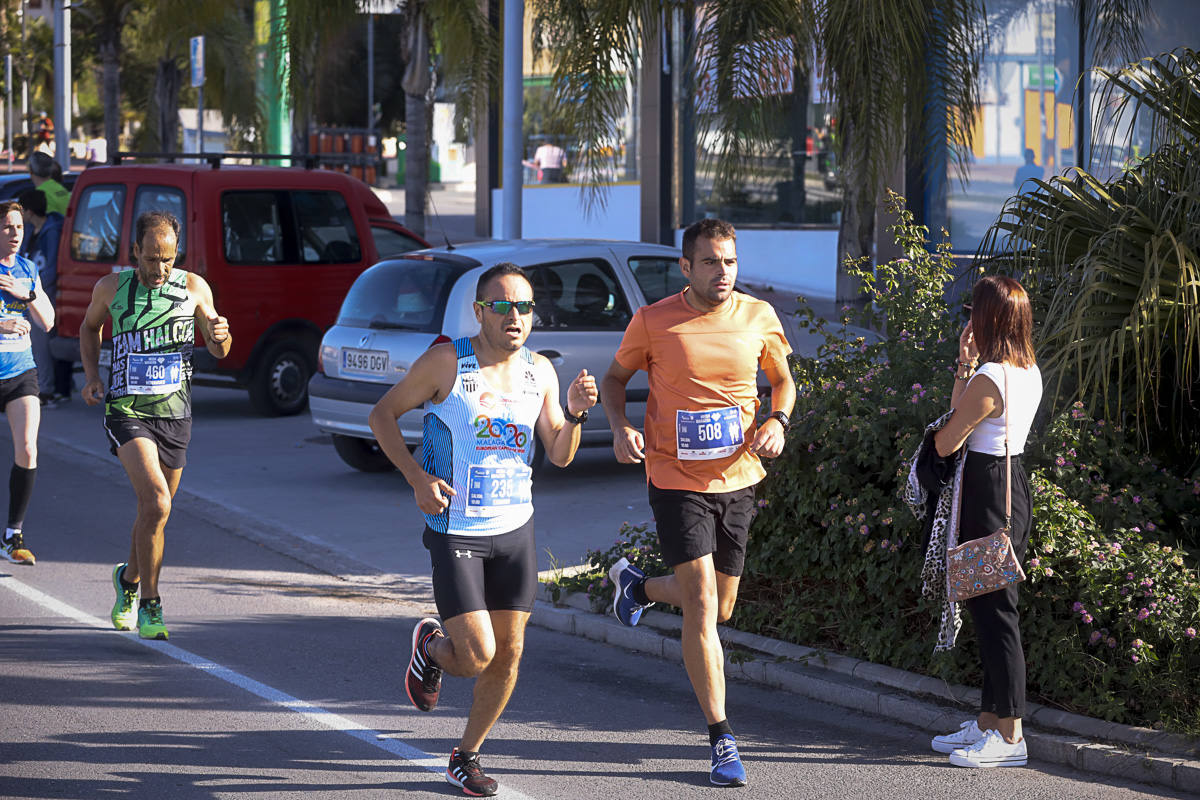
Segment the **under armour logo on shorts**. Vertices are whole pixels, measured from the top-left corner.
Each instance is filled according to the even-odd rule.
[[[468,558],[468,559],[472,557],[472,551],[468,550],[461,550],[455,549],[455,558]]]

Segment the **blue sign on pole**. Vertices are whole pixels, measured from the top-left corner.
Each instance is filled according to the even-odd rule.
[[[191,83],[192,87],[199,87],[203,86],[205,80],[204,57],[204,36],[190,37],[190,59]]]

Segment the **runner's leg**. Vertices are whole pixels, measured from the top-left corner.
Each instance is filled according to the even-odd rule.
[[[494,656],[477,678],[474,687],[473,700],[465,730],[459,746],[460,752],[479,752],[485,738],[508,703],[517,680],[519,664],[523,650],[525,629],[530,613],[525,611],[499,610],[490,612],[492,630],[494,634]]]
[[[132,532],[131,558],[123,576],[128,583],[140,582],[141,598],[158,597],[158,579],[163,557],[165,525],[170,514],[173,494],[178,485],[182,470],[164,470],[159,460],[157,446],[151,439],[136,437],[120,447],[117,454],[129,477],[138,501],[137,513]]]
[[[676,565],[673,575],[647,580],[645,586],[646,595],[651,601],[669,603],[683,610],[682,645],[685,667],[706,720],[709,725],[725,720],[725,682],[723,670],[723,653],[716,628],[720,596],[718,592],[718,578],[713,566],[712,554]],[[722,577],[733,582],[733,599],[736,599],[737,578]],[[732,611],[732,600],[728,605]]]
[[[40,402],[37,396],[26,395],[9,401],[3,410],[8,418],[14,446],[14,461],[16,465],[25,469],[37,469],[37,438],[40,421]]]

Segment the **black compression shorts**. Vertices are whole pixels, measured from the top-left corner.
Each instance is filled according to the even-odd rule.
[[[6,409],[8,404],[24,396],[32,396],[36,398],[39,394],[37,372],[35,367],[8,379],[0,379],[0,411]]]
[[[525,525],[511,532],[490,536],[469,536],[439,533],[426,526],[422,542],[429,551],[433,570],[433,586],[436,605],[443,621],[468,612],[483,610],[492,611],[505,610],[532,611],[538,583],[532,517]]]

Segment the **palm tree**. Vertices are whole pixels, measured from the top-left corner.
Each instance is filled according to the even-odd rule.
[[[1095,120],[1103,170],[1114,147],[1127,151],[1135,139],[1149,143],[1150,153],[1108,180],[1081,168],[1069,175],[1034,182],[1035,188],[1010,200],[980,249],[995,265],[1018,276],[1031,293],[1039,323],[1039,355],[1050,377],[1055,407],[1081,400],[1114,421],[1132,418],[1143,441],[1189,470],[1200,456],[1200,225],[1200,54],[1186,49],[1135,62],[1115,71],[1095,70],[1106,84],[1099,107],[1112,109],[1109,117]]]
[[[120,148],[119,137],[121,126],[121,74],[122,36],[126,22],[131,12],[138,8],[140,0],[84,0],[71,6],[94,31],[101,64],[101,97],[104,114],[104,129],[107,142],[107,152],[115,154]]]
[[[641,44],[661,38],[674,18],[700,19],[687,60],[696,76],[712,77],[718,111],[707,120],[712,138],[723,143],[714,166],[718,187],[733,184],[746,171],[747,155],[776,139],[773,123],[784,100],[767,67],[792,53],[812,55],[794,60],[798,72],[819,65],[839,128],[835,142],[845,186],[838,244],[838,263],[873,254],[876,210],[884,183],[909,150],[948,155],[962,175],[979,104],[980,62],[988,40],[988,23],[983,0],[608,0],[530,0],[536,26],[557,57],[555,79],[561,106],[572,121],[586,173],[596,150],[587,144],[604,140],[627,110],[623,93],[608,91],[620,75],[637,69]],[[1103,56],[1136,41],[1137,21],[1150,0],[1067,0],[1086,13],[1087,34]],[[858,284],[839,265],[838,300],[859,299]],[[998,6],[1027,5],[1025,0],[1000,0]],[[603,202],[603,189],[593,185],[592,199]]]
[[[163,153],[178,150],[178,109],[189,57],[189,38],[198,35],[205,35],[206,67],[205,97],[207,107],[222,109],[232,125],[253,126],[260,116],[252,80],[247,79],[254,57],[253,42],[248,5],[227,0],[159,0],[131,12],[128,25],[137,31],[130,46],[135,58],[153,70],[154,78],[149,107],[152,111],[150,128],[156,138],[155,146]]]

